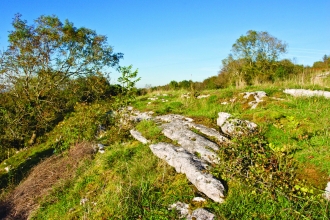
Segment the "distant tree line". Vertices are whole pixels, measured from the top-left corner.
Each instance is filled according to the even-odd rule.
[[[268,82],[272,82],[290,79],[304,72],[310,72],[314,70],[325,70],[330,68],[330,56],[324,55],[323,59],[314,63],[312,67],[294,64],[295,63],[288,59],[279,60],[281,55],[287,52],[287,44],[266,32],[259,32],[251,30],[244,35],[240,36],[232,46],[231,53],[222,62],[222,67],[217,76],[210,77],[201,82],[194,82],[185,80],[181,82],[171,81],[168,85],[156,87],[153,89],[182,89],[193,88],[198,90],[209,89],[216,89],[225,88],[230,86],[234,86],[238,87],[246,85],[260,84]]]

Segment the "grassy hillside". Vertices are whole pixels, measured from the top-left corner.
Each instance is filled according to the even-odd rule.
[[[2,186],[2,198],[5,199],[19,182],[26,177],[27,172],[44,158],[54,154],[68,157],[67,149],[82,142],[88,143],[92,146],[100,142],[107,146],[104,154],[96,153],[92,159],[84,160],[74,169],[75,174],[54,183],[47,193],[35,198],[35,209],[30,217],[36,219],[178,219],[177,212],[168,209],[169,205],[179,201],[190,204],[194,207],[202,206],[215,214],[220,219],[328,219],[330,215],[329,204],[321,197],[330,173],[330,157],[328,153],[330,146],[330,104],[329,100],[321,97],[297,98],[282,93],[287,85],[262,85],[239,89],[233,88],[198,92],[209,96],[198,100],[192,95],[184,96],[189,91],[156,91],[137,98],[131,105],[140,111],[153,111],[155,116],[171,113],[184,115],[193,118],[196,123],[219,129],[216,123],[218,112],[228,112],[239,118],[250,120],[258,124],[259,130],[256,135],[233,140],[234,144],[231,148],[223,146],[219,153],[222,162],[211,171],[215,176],[224,180],[228,186],[226,201],[223,205],[207,200],[207,204],[192,204],[191,199],[196,196],[202,196],[193,185],[188,182],[183,174],[178,174],[163,161],[154,156],[148,147],[133,139],[127,131],[134,126],[154,142],[167,141],[155,123],[142,121],[138,124],[123,126],[119,131],[117,122],[107,113],[112,108],[110,103],[99,103],[91,105],[77,105],[74,112],[68,116],[32,148],[20,151],[12,157],[2,162],[0,166],[0,178]],[[255,109],[251,109],[247,100],[242,97],[241,92],[264,90],[268,96]],[[242,169],[238,165],[246,166],[237,159],[241,157],[254,161],[253,165],[245,167],[252,173],[247,177],[240,177]],[[274,170],[267,169],[270,160],[277,161]],[[306,86],[305,88],[326,89],[325,87]],[[98,126],[103,125],[106,130],[100,133]],[[5,171],[6,167],[10,167],[9,173]],[[158,99],[150,100],[153,96]]]

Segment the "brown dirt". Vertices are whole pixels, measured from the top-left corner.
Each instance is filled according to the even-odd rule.
[[[91,143],[80,143],[70,149],[67,154],[55,155],[50,157],[34,167],[28,177],[7,196],[4,201],[0,201],[0,219],[27,219],[30,213],[37,208],[39,199],[49,194],[54,186],[59,183],[74,177],[77,167],[84,161],[92,158],[94,151]]]
[[[307,164],[303,167],[299,167],[301,168],[298,170],[297,178],[305,180],[313,186],[320,189],[324,189],[328,180],[328,176],[326,172],[322,171],[312,164]]]

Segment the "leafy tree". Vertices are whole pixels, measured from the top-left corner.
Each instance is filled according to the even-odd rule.
[[[324,55],[322,59],[322,61],[320,61],[314,62],[313,67],[316,68],[324,68],[322,69],[330,68],[330,56],[326,55]]]
[[[286,52],[287,45],[280,40],[272,36],[267,32],[259,32],[251,30],[244,36],[242,36],[233,44],[232,49],[233,55],[239,59],[241,58],[249,61],[250,63],[259,61],[263,62],[267,61],[268,62],[273,62],[277,60],[281,54]]]
[[[250,85],[252,83],[253,79],[257,78],[261,80],[271,80],[273,76],[274,70],[276,67],[276,62],[281,54],[285,53],[287,45],[280,40],[274,37],[267,32],[259,32],[251,30],[247,32],[247,34],[242,36],[236,40],[232,47],[232,54],[229,55],[227,59],[223,60],[223,68],[226,69],[237,81],[243,80]]]
[[[170,90],[171,89],[173,89],[174,90],[178,88],[179,86],[178,82],[177,82],[173,80],[169,83]]]
[[[6,132],[6,136],[12,139],[18,139],[25,140],[31,136],[34,137],[50,128],[55,121],[66,111],[71,107],[66,104],[70,97],[67,97],[67,90],[72,88],[72,80],[75,79],[79,84],[79,78],[88,77],[101,74],[108,67],[114,67],[118,66],[119,60],[123,57],[123,53],[114,53],[112,47],[108,45],[106,36],[100,35],[94,31],[84,27],[78,28],[72,23],[67,20],[63,23],[55,16],[40,16],[32,25],[28,25],[27,21],[21,19],[21,15],[17,14],[12,21],[13,29],[9,34],[9,45],[0,58],[0,76],[3,89],[7,92],[8,103],[3,106],[7,121],[6,122],[9,128]]]
[[[135,99],[136,88],[135,87],[136,82],[137,82],[142,78],[136,78],[138,73],[138,69],[137,69],[134,71],[132,71],[132,65],[125,67],[119,67],[119,71],[121,72],[122,76],[118,78],[118,82],[122,84],[121,85],[122,91],[120,96],[119,97],[121,105],[121,106],[118,107],[126,107],[129,103]]]
[[[185,89],[189,89],[191,86],[192,81],[184,80],[178,83],[179,87]]]

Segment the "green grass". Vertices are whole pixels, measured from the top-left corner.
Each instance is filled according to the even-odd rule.
[[[66,116],[65,120],[61,122],[50,132],[37,140],[37,144],[29,148],[22,149],[9,158],[3,161],[0,165],[0,186],[2,195],[6,191],[6,187],[10,186],[13,187],[18,184],[26,175],[30,170],[32,168],[42,160],[56,153],[59,153],[68,149],[73,144],[84,141],[94,141],[97,130],[99,124],[107,124],[110,119],[108,117],[105,113],[109,110],[109,106],[104,103],[99,103],[91,105],[83,104],[79,104],[75,106],[75,111]],[[10,171],[6,172],[4,167],[10,167]]]
[[[77,218],[100,219],[139,219],[140,217],[144,219],[177,219],[176,212],[168,210],[168,205],[180,201],[184,201],[188,202],[194,195],[194,188],[190,186],[184,176],[180,174],[176,174],[174,170],[162,161],[153,156],[148,147],[137,142],[133,141],[125,144],[116,144],[109,147],[105,154],[99,154],[93,162],[82,167],[78,172],[80,172],[77,178],[59,188],[55,189],[53,194],[43,199],[41,206],[32,219],[68,219]],[[86,198],[89,200],[83,205],[80,204],[80,199]]]
[[[209,199],[204,206],[220,219],[329,219],[329,203],[322,199],[321,190],[325,188],[327,178],[330,174],[330,129],[330,100],[321,97],[303,98],[295,98],[281,92],[288,86],[294,85],[294,81],[281,85],[268,85],[252,86],[241,89],[229,88],[221,90],[200,91],[211,96],[203,99],[181,97],[188,91],[158,91],[137,98],[132,104],[139,111],[154,111],[156,115],[172,113],[191,117],[198,123],[217,128],[216,121],[219,112],[228,112],[240,118],[250,120],[259,125],[261,137],[252,137],[238,142],[235,149],[224,149],[220,154],[223,159],[223,167],[213,167],[212,173],[219,178],[226,180],[229,190],[224,204],[217,204]],[[64,151],[72,144],[83,140],[98,141],[108,146],[104,154],[98,154],[93,161],[86,163],[78,169],[76,177],[54,188],[51,194],[41,200],[39,209],[34,213],[32,219],[178,219],[175,211],[168,210],[169,205],[178,201],[189,203],[194,196],[203,196],[187,180],[184,175],[177,173],[163,161],[154,156],[147,145],[142,145],[130,137],[128,130],[123,129],[118,134],[118,129],[105,114],[112,107],[103,103],[90,106],[77,106],[76,111],[69,116],[45,137],[40,139],[40,144],[18,153],[0,165],[1,170],[10,164],[16,171],[23,167],[28,167],[26,173],[30,168],[48,155],[44,153],[55,150]],[[171,141],[164,136],[156,123],[152,121],[141,121],[135,128],[153,143]],[[261,91],[267,91],[268,97],[254,109],[250,109],[239,93],[247,91]],[[244,158],[253,159],[249,168],[254,174],[245,180],[238,175]],[[95,139],[98,124],[107,124],[107,130],[99,140]],[[267,169],[270,163],[279,164],[277,173],[272,173]],[[1,171],[0,180],[10,180],[9,173]],[[323,89],[312,85],[297,86],[290,87]],[[27,158],[37,158],[28,166],[24,165]],[[59,145],[54,144],[60,135],[62,139]],[[154,96],[159,97],[155,102],[147,99]],[[79,204],[82,198],[88,199],[84,205]],[[275,179],[269,176],[278,174]],[[292,173],[292,177],[283,175]],[[236,101],[230,102],[234,96]],[[227,101],[227,105],[220,104]],[[264,148],[267,152],[261,153]],[[272,99],[280,98],[285,100]]]

